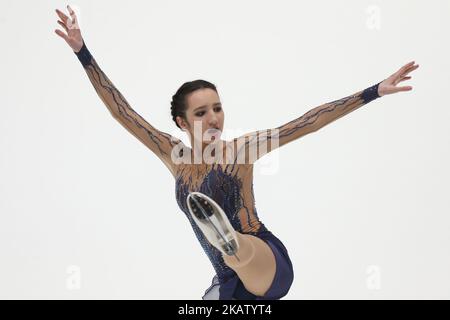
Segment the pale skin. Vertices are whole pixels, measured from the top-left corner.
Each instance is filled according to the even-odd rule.
[[[251,217],[253,197],[249,189],[252,178],[253,163],[265,154],[275,149],[272,145],[254,159],[247,158],[247,150],[252,146],[264,143],[273,138],[264,130],[249,133],[230,141],[225,141],[220,139],[225,117],[220,97],[216,91],[208,88],[194,91],[187,98],[186,118],[177,116],[176,120],[179,126],[188,134],[192,148],[188,148],[191,152],[201,154],[210,143],[223,142],[225,152],[229,146],[236,147],[237,139],[246,138],[247,142],[237,150],[245,153],[246,163],[237,165],[242,169],[232,173],[243,183],[242,197],[247,205],[245,215]],[[194,188],[212,167],[208,165],[181,165],[174,162],[170,155],[175,145],[181,141],[155,128],[135,112],[93,59],[91,65],[86,68],[88,76],[100,97],[116,120],[145,145],[164,163],[175,178],[190,176]],[[240,247],[237,253],[241,261],[238,261],[232,256],[223,256],[225,263],[237,273],[247,290],[256,295],[264,295],[272,283],[276,269],[276,262],[272,251],[266,242],[255,236],[248,234],[253,231],[252,223],[244,224],[245,230],[236,231]],[[364,103],[361,98],[362,90],[347,97],[315,107],[303,115],[276,128],[279,132],[279,142],[275,147],[280,147],[310,133],[315,132],[343,116],[361,107]],[[55,33],[64,40],[74,52],[79,52],[83,45],[83,40],[75,12],[67,5],[68,15],[56,8],[56,13],[60,20],[57,21],[64,31],[56,29]],[[411,79],[410,73],[420,66],[411,61],[382,81],[378,87],[378,95],[383,96],[412,90],[412,86],[400,86],[400,83]],[[204,139],[207,129],[216,128],[218,132],[214,141]],[[194,126],[196,122],[201,124],[202,137],[194,137]]]

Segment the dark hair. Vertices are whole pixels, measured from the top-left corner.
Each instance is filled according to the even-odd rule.
[[[172,97],[171,106],[171,112],[172,118],[176,125],[181,129],[181,128],[176,121],[176,117],[179,116],[186,120],[186,108],[187,110],[186,97],[187,95],[199,89],[208,88],[212,89],[217,92],[216,86],[208,81],[202,80],[195,80],[193,81],[187,82],[182,85]]]

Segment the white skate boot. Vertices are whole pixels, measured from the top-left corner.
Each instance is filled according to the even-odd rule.
[[[223,210],[216,202],[206,195],[200,192],[190,192],[186,200],[189,211],[194,220],[209,242],[221,252],[230,256],[234,254],[239,261],[239,258],[235,255],[239,247],[236,235],[236,232],[232,226]]]

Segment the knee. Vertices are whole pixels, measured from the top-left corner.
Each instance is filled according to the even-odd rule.
[[[281,299],[281,298],[286,296],[288,293],[293,283],[294,277],[293,269],[291,268],[290,268],[283,271],[277,284],[278,290],[275,291],[277,292],[273,292],[273,297],[269,297],[272,299]]]
[[[294,277],[294,275],[293,270],[289,270],[287,273],[285,285],[284,290],[281,297],[279,298],[286,296],[290,289],[293,283]]]

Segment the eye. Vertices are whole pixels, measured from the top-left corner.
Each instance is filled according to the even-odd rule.
[[[203,116],[204,112],[205,111],[201,111],[201,112],[196,113],[196,116],[200,117]]]
[[[217,107],[215,108],[216,112],[220,112],[222,109],[222,107]]]

